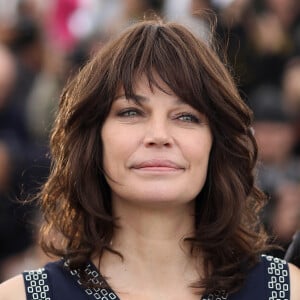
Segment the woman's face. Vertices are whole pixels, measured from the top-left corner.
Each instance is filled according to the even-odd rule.
[[[141,76],[134,89],[136,100],[125,98],[123,90],[119,90],[113,103],[109,114],[103,125],[101,135],[103,143],[103,163],[107,181],[112,191],[112,201],[129,201],[137,204],[148,205],[169,204],[179,204],[191,202],[201,190],[205,182],[212,143],[212,134],[205,116],[181,100],[158,78],[158,82],[168,94],[153,86],[152,91],[149,87],[148,80]]]

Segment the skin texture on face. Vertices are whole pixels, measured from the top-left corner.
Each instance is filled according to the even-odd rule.
[[[154,86],[150,88],[147,78],[143,76],[136,82],[134,99],[126,99],[122,88],[118,91],[110,112],[103,126],[101,133],[103,144],[103,163],[107,181],[111,188],[113,205],[119,201],[127,201],[132,204],[155,207],[167,204],[167,206],[190,203],[202,189],[206,179],[210,151],[212,144],[212,135],[205,116],[180,99],[158,78],[155,78],[164,91]]]

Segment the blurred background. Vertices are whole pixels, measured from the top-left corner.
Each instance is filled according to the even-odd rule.
[[[49,133],[58,103],[60,92],[67,79],[74,75],[82,66],[93,52],[100,48],[109,39],[134,21],[154,13],[168,20],[178,21],[188,26],[198,35],[210,42],[212,28],[210,20],[215,16],[217,36],[220,46],[227,56],[226,64],[236,80],[241,96],[254,111],[254,128],[259,148],[259,163],[257,173],[257,184],[269,195],[269,201],[262,215],[262,219],[273,240],[282,246],[282,250],[277,250],[272,253],[282,258],[296,231],[300,229],[300,0],[71,0],[0,0],[0,282],[24,270],[39,267],[49,260],[40,250],[36,241],[39,218],[38,208],[34,205],[22,205],[22,201],[35,194],[48,175],[50,163],[48,145]]]

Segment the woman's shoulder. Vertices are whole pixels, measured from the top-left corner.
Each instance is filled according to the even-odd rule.
[[[0,300],[16,300],[14,299],[22,300],[26,300],[26,295],[24,282],[22,273],[0,284]]]

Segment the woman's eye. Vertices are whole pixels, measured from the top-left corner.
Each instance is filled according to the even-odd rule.
[[[141,115],[141,112],[139,110],[130,108],[131,109],[125,109],[119,112],[118,111],[118,116],[123,117],[135,117]]]
[[[179,115],[175,118],[177,119],[184,122],[196,123],[200,123],[200,122],[199,118],[194,115],[195,114],[187,113],[183,113]]]

